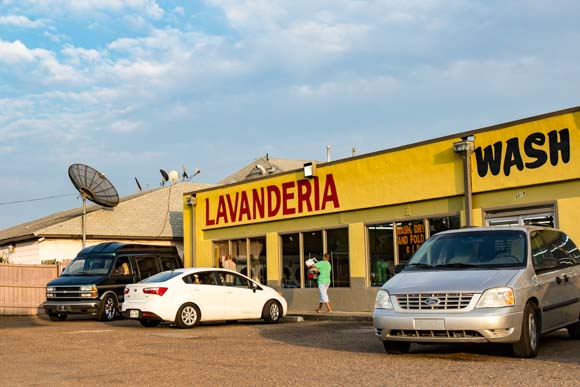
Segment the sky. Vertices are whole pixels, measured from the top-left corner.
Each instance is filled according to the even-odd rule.
[[[308,160],[325,160],[328,144],[333,160],[349,157],[354,147],[360,155],[580,105],[580,28],[578,24],[580,2],[572,0],[213,0],[0,0],[0,230],[68,209],[83,205],[66,172],[72,163],[88,164],[106,175],[122,197],[137,192],[136,177],[145,190],[160,187],[160,170],[202,170],[192,181],[212,184],[263,156]]]

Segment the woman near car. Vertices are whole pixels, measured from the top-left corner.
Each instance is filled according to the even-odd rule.
[[[332,311],[328,295],[328,289],[331,283],[330,278],[332,268],[330,262],[330,256],[327,252],[323,256],[323,260],[317,262],[309,268],[316,268],[319,272],[317,282],[318,287],[319,291],[319,306],[315,311],[320,314],[323,304],[326,309],[326,313],[332,313]]]

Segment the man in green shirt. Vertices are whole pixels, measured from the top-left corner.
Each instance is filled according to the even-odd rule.
[[[323,256],[323,260],[317,262],[309,268],[317,267],[319,273],[317,281],[319,292],[319,305],[315,312],[320,313],[322,306],[325,305],[327,313],[333,313],[330,304],[327,292],[331,282],[331,271],[330,256],[327,252]]]

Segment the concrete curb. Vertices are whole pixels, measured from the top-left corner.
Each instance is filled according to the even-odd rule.
[[[372,314],[357,314],[334,312],[332,314],[320,313],[314,313],[316,312],[309,313],[291,312],[284,318],[289,320],[287,321],[294,321],[295,318],[298,321],[306,321],[304,320],[313,321],[357,321],[372,322]]]

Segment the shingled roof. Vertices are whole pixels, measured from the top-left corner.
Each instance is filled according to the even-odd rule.
[[[229,184],[278,173],[292,170],[301,169],[305,163],[312,160],[296,160],[292,159],[272,158],[267,155],[257,159],[243,168],[219,181],[217,185]]]
[[[111,208],[105,208],[98,205],[88,205],[86,211],[86,238],[145,239],[175,240],[183,238],[183,194],[212,186],[212,184],[181,182],[176,184],[142,192],[121,198],[118,206]],[[0,245],[43,236],[57,238],[82,237],[82,208],[77,208],[54,214],[0,231]]]

